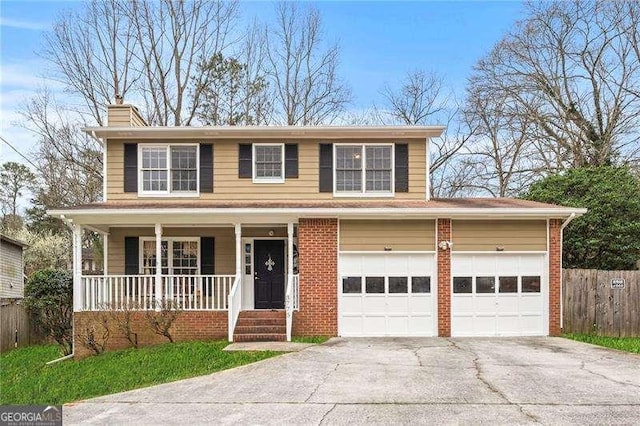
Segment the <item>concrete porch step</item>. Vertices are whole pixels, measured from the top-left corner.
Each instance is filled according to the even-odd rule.
[[[248,334],[234,334],[234,342],[255,342],[286,341],[286,334],[278,333],[270,333]]]

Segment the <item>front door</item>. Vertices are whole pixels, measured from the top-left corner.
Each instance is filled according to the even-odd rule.
[[[254,283],[255,305],[255,309],[284,309],[285,264],[285,243],[281,240],[254,240]]]

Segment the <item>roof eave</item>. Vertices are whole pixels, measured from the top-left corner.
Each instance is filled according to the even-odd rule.
[[[81,130],[97,139],[155,139],[159,138],[182,139],[202,138],[213,139],[235,138],[240,139],[294,138],[299,139],[332,139],[355,138],[359,137],[383,139],[388,138],[420,138],[439,137],[444,131],[446,126],[304,126],[231,126],[209,127],[86,127]]]
[[[186,208],[179,208],[180,215],[204,215],[208,216],[223,215],[262,215],[266,213],[282,215],[297,215],[305,217],[327,217],[370,216],[415,216],[461,218],[476,217],[480,218],[489,217],[555,218],[564,218],[572,215],[580,216],[586,213],[588,209],[580,208],[564,208],[560,207],[552,208],[368,208]],[[69,219],[76,216],[125,215],[168,215],[175,214],[178,210],[174,208],[134,208],[130,209],[116,208],[97,208],[93,209],[60,209],[47,211],[48,215]]]

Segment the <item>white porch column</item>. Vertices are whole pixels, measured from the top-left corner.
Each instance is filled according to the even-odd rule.
[[[73,224],[72,227],[72,247],[73,275],[73,312],[82,311],[84,306],[85,291],[82,281],[82,228],[78,225]]]
[[[162,248],[161,244],[162,240],[162,224],[155,224],[156,257],[155,255],[156,261],[155,286],[155,294],[156,310],[160,311],[160,304],[163,298],[162,271]]]
[[[109,235],[107,234],[103,234],[103,275],[108,275],[108,252],[109,247],[108,245],[109,239]]]
[[[241,224],[235,224],[235,239],[236,245],[235,249],[236,253],[235,264],[235,271],[236,276],[240,276],[242,273],[242,261],[243,257],[242,246],[242,233]]]
[[[287,279],[290,279],[293,275],[293,247],[294,227],[294,223],[288,223],[287,227],[288,237],[288,247],[287,256],[288,260],[287,265]]]

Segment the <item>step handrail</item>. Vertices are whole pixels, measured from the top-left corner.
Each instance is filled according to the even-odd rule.
[[[241,275],[236,275],[236,276],[231,289],[228,296],[228,341],[233,343],[233,336],[241,308],[242,294]]]

